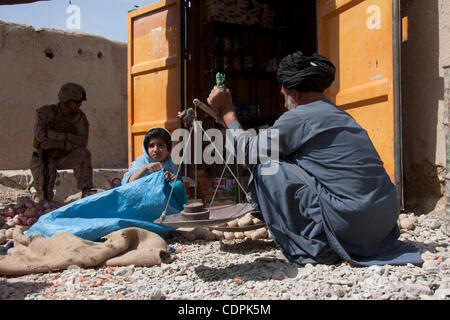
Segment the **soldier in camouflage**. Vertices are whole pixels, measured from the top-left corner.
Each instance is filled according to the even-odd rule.
[[[34,128],[33,154],[30,167],[33,178],[33,184],[36,191],[35,200],[40,201],[44,199],[52,200],[54,195],[53,190],[58,169],[73,169],[78,189],[82,190],[83,197],[96,192],[92,190],[93,184],[93,171],[91,161],[91,153],[87,148],[89,128],[89,123],[85,115],[80,109],[83,100],[87,100],[85,90],[77,83],[66,83],[61,88],[58,95],[59,103],[52,105],[46,105],[36,109],[36,120]]]

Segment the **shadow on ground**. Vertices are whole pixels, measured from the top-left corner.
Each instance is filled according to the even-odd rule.
[[[39,293],[40,291],[52,286],[54,284],[47,282],[24,282],[20,281],[16,282],[9,282],[4,280],[0,280],[0,300],[24,300],[26,296],[35,293]]]
[[[254,240],[246,238],[241,242],[231,243],[227,243],[221,242],[220,246],[220,250],[231,253],[236,253],[245,254],[251,253],[256,251],[259,252],[263,252],[272,250],[278,248],[274,241],[266,240]]]
[[[194,269],[198,277],[207,282],[229,280],[234,280],[238,285],[240,281],[265,281],[273,279],[280,280],[287,278],[293,278],[297,277],[299,265],[285,262],[274,257],[275,258],[258,258],[251,262],[247,263],[231,264],[222,268],[213,268],[205,266],[199,266]]]

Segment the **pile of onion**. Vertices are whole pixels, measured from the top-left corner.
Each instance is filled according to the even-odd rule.
[[[58,207],[58,206],[53,203],[46,200],[36,203],[29,199],[27,199],[20,204],[15,204],[7,205],[0,213],[2,213],[4,217],[5,222],[9,227],[13,227],[17,225],[21,225],[30,226],[37,222],[39,217],[52,211]]]

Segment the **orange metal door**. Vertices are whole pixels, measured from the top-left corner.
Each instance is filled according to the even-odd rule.
[[[399,6],[397,0],[319,0],[317,4],[318,38],[319,52],[328,57],[337,67],[336,80],[327,92],[327,96],[343,109],[353,116],[362,127],[366,129],[379,154],[392,181],[401,190],[401,143],[400,126],[399,63],[398,36]]]
[[[128,12],[128,30],[129,34],[128,49],[128,158],[129,164],[142,154],[142,141],[147,130],[157,126],[166,128],[171,132],[179,126],[177,113],[182,105],[181,90],[181,80],[182,75],[181,64],[182,49],[181,44],[182,29],[180,0],[162,0],[153,4]]]

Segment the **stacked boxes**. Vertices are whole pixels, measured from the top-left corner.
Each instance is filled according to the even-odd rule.
[[[273,28],[274,26],[274,22],[275,12],[269,8],[267,6],[262,12],[261,22],[261,26],[265,28]]]
[[[259,23],[260,19],[260,10],[256,8],[252,8],[254,9],[249,10],[247,14],[247,25],[254,25]]]
[[[236,11],[236,5],[235,7],[236,1],[234,0],[223,0],[225,4],[225,12],[224,21],[230,23],[236,23],[237,12]]]
[[[242,25],[252,25],[259,24],[266,28],[273,28],[273,24],[275,13],[267,4],[262,4],[255,0],[251,0],[253,4],[250,6],[250,0],[206,0],[206,10],[207,20],[213,20]]]
[[[225,2],[221,0],[206,0],[206,15],[209,21],[210,20],[225,21]]]
[[[248,0],[236,0],[236,2],[234,8],[236,17],[236,21],[235,23],[243,25],[246,25],[247,23],[247,16],[248,12],[249,2]]]

